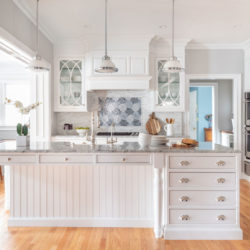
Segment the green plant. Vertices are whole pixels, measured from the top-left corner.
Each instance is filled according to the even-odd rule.
[[[24,135],[22,136],[27,136],[28,134],[28,126],[27,125],[23,125],[20,123],[18,123],[17,126],[17,134],[20,136]]]
[[[74,129],[79,130],[89,130],[91,128],[87,127],[77,127]]]
[[[17,132],[20,137],[22,134],[22,125],[23,124],[19,123],[17,125]]]
[[[28,126],[27,125],[23,125],[22,130],[22,134],[25,136],[29,135],[28,134]]]

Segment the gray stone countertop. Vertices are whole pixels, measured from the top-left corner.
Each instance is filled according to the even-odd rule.
[[[240,153],[240,151],[207,142],[203,143],[200,143],[198,147],[186,149],[181,149],[171,148],[167,146],[155,147],[142,147],[136,142],[124,142],[116,144],[112,146],[106,144],[93,146],[88,144],[74,144],[67,142],[39,142],[33,143],[28,147],[16,147],[16,141],[8,141],[0,143],[0,154],[9,153],[152,153],[156,152],[171,153]]]

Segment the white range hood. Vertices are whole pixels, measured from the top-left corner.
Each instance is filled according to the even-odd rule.
[[[150,83],[150,81],[152,77],[148,75],[136,76],[105,76],[101,75],[103,76],[94,76],[88,77],[87,82],[87,89],[88,91],[99,90],[145,90],[149,89]]]

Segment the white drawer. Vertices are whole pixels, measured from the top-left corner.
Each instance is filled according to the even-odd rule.
[[[236,177],[234,173],[169,173],[170,183],[170,187],[181,187],[179,188],[188,187],[235,187]]]
[[[200,207],[205,206],[203,207],[215,206],[219,208],[220,207],[234,207],[236,203],[236,195],[234,191],[170,191],[169,194],[169,202],[170,206],[183,207],[196,207],[194,206]]]
[[[93,163],[93,156],[91,155],[66,155],[68,154],[63,155],[59,155],[57,154],[53,155],[43,154],[45,155],[40,155],[40,163]]]
[[[6,164],[10,164],[27,163],[36,163],[36,156],[34,155],[27,155],[23,154],[25,155],[12,155],[0,156],[0,163],[3,164],[8,163]]]
[[[236,222],[236,211],[234,210],[189,210],[185,209],[187,210],[170,210],[170,224],[235,224]]]
[[[101,155],[97,155],[97,162],[100,163],[150,163],[150,155],[148,154],[140,154],[136,155],[128,154],[113,154],[111,155],[107,154],[103,154]]]
[[[228,169],[232,169],[236,167],[236,158],[234,157],[191,157],[181,156],[179,157],[170,157],[170,168],[173,169],[202,169],[206,168],[217,169],[223,169],[227,168]]]

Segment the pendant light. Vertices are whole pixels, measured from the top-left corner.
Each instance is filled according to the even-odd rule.
[[[163,71],[171,73],[178,73],[185,70],[182,68],[181,64],[177,57],[174,54],[174,34],[175,36],[174,30],[175,26],[174,24],[175,18],[174,13],[175,15],[175,0],[173,0],[172,3],[172,52],[171,56],[167,62],[165,64],[163,68]]]
[[[95,69],[95,72],[100,73],[113,73],[118,72],[118,68],[116,68],[114,64],[111,60],[107,53],[107,1],[109,0],[105,0],[105,54],[102,59],[102,62],[100,67]]]
[[[28,69],[34,72],[40,72],[49,71],[49,68],[47,67],[45,62],[43,61],[41,56],[39,55],[38,51],[39,45],[38,47],[39,39],[39,0],[35,0],[37,1],[36,6],[36,54],[34,58],[28,66]]]

